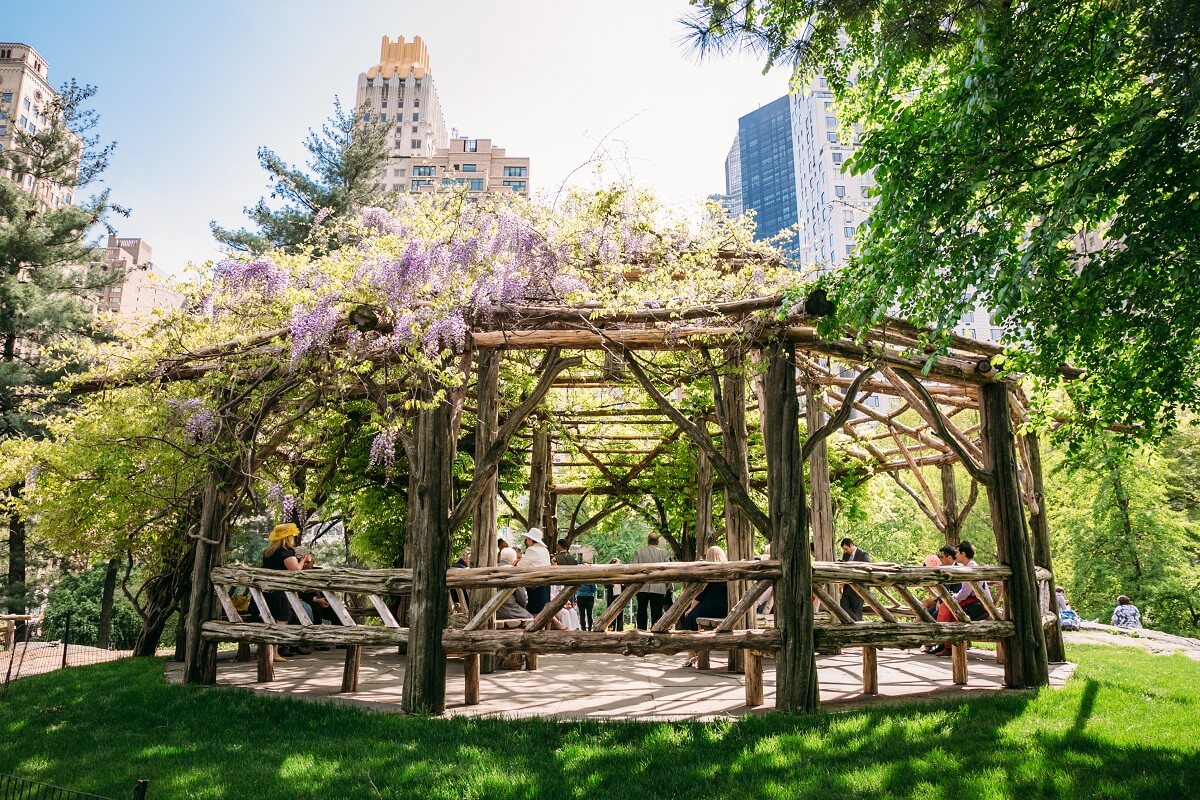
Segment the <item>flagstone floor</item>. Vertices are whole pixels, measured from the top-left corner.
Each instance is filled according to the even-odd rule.
[[[710,671],[682,667],[683,656],[626,657],[613,654],[542,655],[537,671],[499,671],[481,676],[481,703],[473,706],[464,705],[463,659],[453,658],[447,662],[447,714],[464,716],[541,717],[562,719],[705,720],[728,718],[770,710],[774,703],[775,675],[771,659],[764,662],[765,704],[753,709],[745,707],[742,677],[728,672],[723,654],[714,653]],[[878,660],[880,696],[861,694],[861,655],[858,649],[848,649],[838,656],[818,656],[822,703],[831,708],[891,700],[930,697],[959,697],[973,693],[1002,690],[1003,672],[991,651],[970,651],[968,686],[952,684],[950,659],[923,655],[914,650],[880,650]],[[339,694],[344,652],[335,650],[292,657],[276,666],[274,682],[256,683],[256,663],[222,659],[218,667],[218,685],[250,689],[263,694],[362,706],[378,710],[399,710],[405,659],[392,647],[370,647],[362,652],[358,691]],[[1074,670],[1074,664],[1052,665],[1052,685],[1061,686]],[[179,664],[167,663],[168,678],[179,681]]]

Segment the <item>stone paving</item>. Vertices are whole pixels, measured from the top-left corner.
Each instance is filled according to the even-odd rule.
[[[447,714],[464,716],[537,717],[564,719],[706,720],[732,718],[773,708],[775,677],[772,660],[766,660],[764,671],[765,705],[751,710],[745,706],[742,676],[728,673],[723,655],[714,652],[710,671],[682,667],[684,656],[625,657],[613,654],[542,655],[537,671],[501,671],[481,676],[481,703],[472,707],[463,704],[463,659],[450,658],[447,673]],[[952,685],[950,659],[923,655],[914,650],[880,650],[878,660],[880,696],[870,697],[861,694],[861,655],[858,649],[848,649],[838,656],[818,656],[822,703],[831,708],[923,697],[955,697],[1002,689],[1003,670],[990,651],[970,651],[968,686]],[[250,689],[268,695],[347,704],[387,711],[399,711],[405,659],[392,647],[371,647],[362,652],[359,687],[355,693],[339,694],[344,652],[335,650],[294,657],[276,665],[274,682],[256,684],[256,663],[222,660],[218,667],[218,685]],[[1052,665],[1052,685],[1061,686],[1073,671],[1073,664]],[[179,680],[179,664],[168,663],[168,678]]]

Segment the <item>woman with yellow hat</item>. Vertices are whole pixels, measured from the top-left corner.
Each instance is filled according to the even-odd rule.
[[[268,538],[268,544],[262,554],[262,567],[269,569],[300,571],[302,566],[295,550],[300,534],[298,527],[292,523],[285,523],[276,526]],[[280,624],[290,624],[292,620],[292,611],[283,591],[271,591],[265,593],[268,606],[276,622]],[[306,648],[286,646],[279,647],[278,653],[282,656],[310,653]]]

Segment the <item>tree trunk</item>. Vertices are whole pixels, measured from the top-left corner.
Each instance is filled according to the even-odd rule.
[[[498,425],[500,350],[481,350],[477,364],[477,425],[474,444],[477,464],[495,440]],[[485,480],[488,485],[475,508],[472,517],[472,567],[496,566],[497,561],[497,473],[493,469],[487,477],[482,477],[477,470],[473,480]],[[483,607],[493,594],[494,590],[483,589],[470,592],[469,603],[472,612]],[[494,659],[490,656],[482,656],[480,663],[480,672],[485,675],[494,672]],[[491,629],[495,623],[490,619],[485,622],[484,629]]]
[[[28,593],[26,579],[27,538],[25,521],[16,509],[11,509],[8,520],[8,561],[6,597],[6,611],[11,614],[26,614],[28,605]],[[8,488],[8,495],[14,500],[19,499],[24,487],[23,483],[16,483]],[[24,639],[25,622],[18,622],[16,628],[17,640]]]
[[[764,386],[763,435],[767,458],[769,511],[772,525],[772,555],[780,561],[781,575],[775,587],[775,610],[781,641],[776,660],[776,709],[789,712],[815,712],[820,704],[815,657],[812,602],[812,568],[808,542],[801,442],[799,436],[799,407],[795,375],[795,353],[793,344],[781,340],[765,352],[769,360]]]
[[[450,530],[449,525],[452,501],[452,467],[454,455],[454,442],[450,435],[451,408],[449,400],[443,399],[430,408],[418,412],[413,423],[413,461],[410,467],[408,522],[408,538],[411,543],[413,578],[410,610],[408,646],[401,706],[408,713],[441,714],[445,707],[445,681],[446,665],[442,639],[448,613],[446,571],[449,565]]]
[[[1009,619],[1015,624],[1015,634],[1005,645],[1005,684],[1010,688],[1030,688],[1048,685],[1049,680],[1046,648],[1033,555],[1018,483],[1015,441],[1011,424],[1008,386],[1003,382],[984,384],[980,389],[980,412],[985,465],[992,478],[987,488],[993,529],[996,537],[998,562],[1012,568],[1012,577],[1007,581],[1005,597]]]
[[[551,447],[549,428],[542,424],[536,424],[533,431],[531,454],[531,464],[527,516],[530,526],[542,528],[545,534],[544,524],[547,502],[547,490],[550,479]],[[547,538],[547,546],[552,545]]]
[[[835,560],[835,536],[829,470],[827,442],[823,439],[814,445],[809,458],[809,475],[811,498],[811,520],[812,538],[815,548],[815,555],[818,560],[830,561]],[[822,427],[825,421],[820,393],[822,388],[813,381],[805,386],[807,434],[811,435]]]
[[[184,681],[191,684],[206,685],[215,682],[216,658],[216,644],[202,639],[201,624],[215,616],[214,597],[210,584],[209,575],[214,565],[219,565],[223,560],[223,534],[219,521],[219,508],[223,495],[222,476],[213,470],[208,476],[198,529],[191,574],[187,612],[184,624],[186,635],[184,659]]]
[[[960,518],[955,471],[953,463],[943,463],[939,465],[943,503],[943,515],[945,520],[944,537],[946,545],[953,547],[957,546],[961,540],[962,524],[964,520]]]
[[[713,523],[713,472],[711,464],[706,454],[699,450],[696,454],[697,463],[696,476],[696,504],[695,547],[698,554],[702,556],[707,549],[715,543],[715,533]]]
[[[1053,574],[1051,550],[1051,538],[1045,501],[1043,476],[1039,441],[1036,433],[1031,432],[1024,435],[1028,466],[1033,487],[1033,500],[1034,506],[1029,516],[1029,523],[1033,546],[1034,562],[1036,566],[1044,568]],[[1060,625],[1053,625],[1046,633],[1047,657],[1050,662],[1061,662],[1066,660]],[[1051,610],[1057,612],[1057,607],[1053,597],[1054,583],[1052,579],[1050,588],[1052,600]]]
[[[120,558],[111,558],[107,565],[102,591],[100,614],[98,624],[97,647],[107,649],[110,645],[114,600],[118,569],[120,564]]]

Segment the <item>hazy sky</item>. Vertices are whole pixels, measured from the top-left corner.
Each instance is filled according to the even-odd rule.
[[[668,203],[693,206],[723,187],[723,164],[740,116],[786,92],[787,76],[778,70],[765,77],[755,56],[739,55],[699,64],[680,41],[683,29],[676,20],[690,9],[682,0],[507,0],[427,0],[423,2],[268,0],[185,2],[114,0],[104,3],[45,0],[8,9],[0,17],[0,40],[29,43],[46,58],[54,86],[71,77],[100,87],[94,105],[102,116],[101,135],[119,143],[106,180],[115,201],[132,209],[132,217],[119,221],[121,235],[147,238],[159,268],[178,275],[189,261],[198,263],[219,254],[207,228],[210,220],[240,226],[242,210],[266,191],[265,176],[256,163],[256,148],[266,144],[291,161],[302,161],[304,132],[328,115],[335,95],[351,106],[358,74],[377,62],[381,36],[422,36],[430,49],[432,69],[448,125],[471,137],[490,138],[513,154],[530,156],[532,193],[554,192],[566,180],[588,184],[597,180],[594,167],[575,171],[603,145],[610,159],[602,180],[628,179],[652,188]]]

